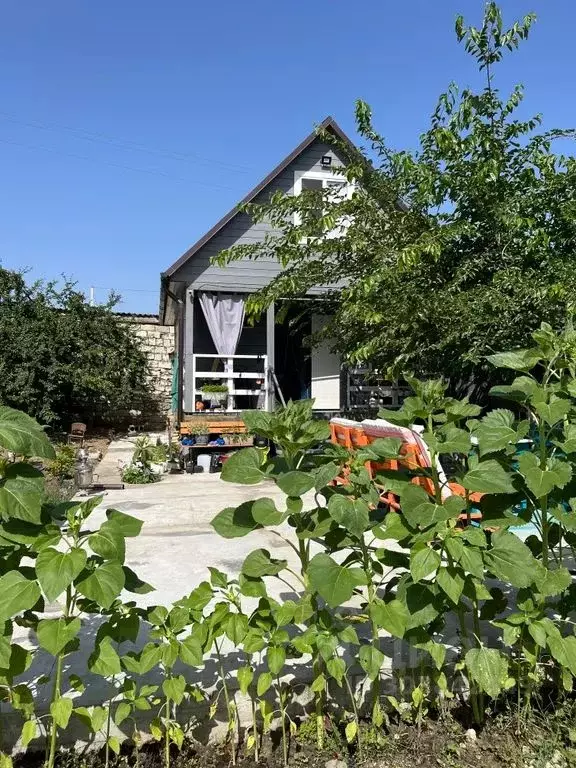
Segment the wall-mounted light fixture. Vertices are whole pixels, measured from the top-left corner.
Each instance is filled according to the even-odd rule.
[[[327,167],[331,166],[332,162],[332,157],[328,155],[325,155],[321,157],[321,165]]]

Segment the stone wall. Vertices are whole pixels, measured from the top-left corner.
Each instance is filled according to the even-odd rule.
[[[175,352],[175,337],[174,326],[160,325],[156,315],[127,315],[121,314],[121,318],[132,325],[135,335],[138,339],[142,348],[147,354],[149,362],[151,391],[157,404],[156,413],[150,413],[147,407],[136,403],[131,406],[137,410],[142,410],[141,422],[143,426],[164,429],[166,417],[171,409],[172,369],[172,362]]]

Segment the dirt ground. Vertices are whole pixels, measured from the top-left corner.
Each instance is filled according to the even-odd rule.
[[[422,727],[403,725],[391,728],[388,733],[375,739],[368,730],[364,730],[362,751],[348,747],[340,733],[328,733],[326,750],[318,752],[305,727],[290,741],[289,768],[545,768],[571,768],[576,765],[576,750],[565,746],[554,731],[532,723],[518,736],[512,721],[499,720],[471,737],[463,726],[451,719],[436,721],[428,719]],[[201,745],[186,741],[181,752],[172,747],[170,768],[229,768],[233,765],[230,745]],[[136,753],[133,748],[123,748],[120,757],[111,756],[110,768],[164,768],[164,757],[161,745],[149,742]],[[241,746],[237,751],[235,764],[240,768],[283,768],[282,749],[278,732],[263,738],[259,763],[255,761],[253,754],[245,755]],[[59,755],[58,768],[104,768],[104,753],[76,754],[70,751]],[[15,768],[41,768],[45,754],[38,752],[18,757],[15,761]]]

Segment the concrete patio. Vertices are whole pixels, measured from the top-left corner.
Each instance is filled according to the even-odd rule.
[[[209,578],[208,566],[214,566],[227,573],[237,576],[246,555],[255,548],[262,547],[274,551],[274,557],[291,558],[292,551],[278,536],[268,530],[258,530],[241,539],[222,539],[209,524],[214,516],[225,507],[236,506],[246,501],[265,496],[275,499],[279,508],[283,509],[285,496],[272,482],[252,486],[224,483],[218,474],[184,474],[165,474],[160,482],[147,485],[126,485],[124,490],[107,491],[100,505],[89,519],[92,527],[105,521],[105,510],[112,508],[134,516],[143,521],[142,533],[136,538],[126,539],[127,551],[126,565],[136,571],[141,578],[156,587],[155,592],[135,597],[141,605],[160,604],[168,605],[188,593],[203,580]],[[98,469],[99,482],[119,482],[118,462],[128,459],[134,446],[128,441],[114,441]]]

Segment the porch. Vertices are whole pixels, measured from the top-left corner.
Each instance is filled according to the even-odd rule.
[[[256,322],[247,321],[244,314],[244,301],[248,294],[187,289],[183,303],[180,330],[180,364],[179,421],[184,422],[203,418],[236,419],[241,411],[248,409],[274,410],[277,405],[290,399],[315,398],[317,411],[328,414],[340,413],[343,375],[340,358],[327,348],[310,350],[306,339],[321,321],[318,316],[301,310],[291,312],[282,307],[282,322],[277,322],[276,308],[273,304]]]

